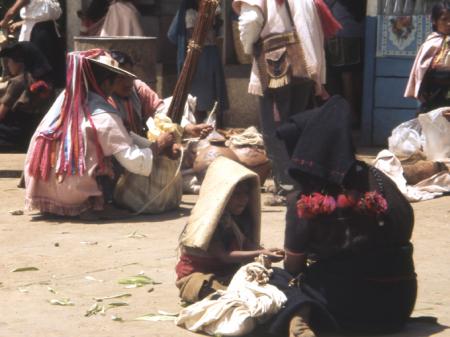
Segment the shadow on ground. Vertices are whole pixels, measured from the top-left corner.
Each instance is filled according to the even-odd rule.
[[[428,337],[449,329],[449,327],[438,323],[436,317],[428,316],[422,316],[420,317],[415,317],[411,318],[409,322],[402,331],[397,333],[391,334],[374,334],[370,335],[352,334],[320,334],[319,337],[376,337],[374,336],[383,337]],[[271,335],[262,331],[257,331],[250,334],[246,335],[246,337],[274,337],[274,335]],[[287,337],[284,335],[279,335],[278,337]]]
[[[78,217],[73,217],[61,216],[50,214],[32,214],[30,220],[32,222],[44,222],[56,224],[66,223],[70,223],[92,225],[101,225],[115,223],[122,223],[125,221],[128,223],[155,222],[159,222],[179,219],[180,218],[189,214],[191,210],[191,207],[183,207],[183,206],[173,211],[159,214],[147,214],[133,215],[132,213],[125,215],[114,215],[102,217],[95,219],[81,219]]]

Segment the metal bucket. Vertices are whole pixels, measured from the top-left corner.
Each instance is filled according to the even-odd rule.
[[[121,37],[90,37],[76,36],[74,39],[74,47],[76,51],[80,51],[98,48],[109,50],[114,49],[128,54],[134,62],[134,72],[140,79],[155,88],[156,78],[157,39],[158,38],[154,37],[120,36]]]

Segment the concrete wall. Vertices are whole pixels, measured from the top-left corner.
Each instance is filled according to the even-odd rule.
[[[224,67],[230,105],[230,109],[224,117],[224,124],[228,127],[243,127],[254,126],[259,127],[259,108],[258,97],[247,93],[248,86],[251,67],[248,65],[227,65]]]
[[[72,1],[66,0],[66,42],[68,51],[74,51],[74,46],[73,37],[79,35],[80,27],[80,21],[76,13],[82,8],[83,3],[86,0],[78,1]]]

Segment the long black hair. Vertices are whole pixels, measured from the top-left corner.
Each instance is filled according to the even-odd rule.
[[[432,7],[431,16],[432,27],[433,31],[436,31],[437,29],[436,23],[438,20],[445,12],[450,10],[450,1],[446,0],[437,3]]]

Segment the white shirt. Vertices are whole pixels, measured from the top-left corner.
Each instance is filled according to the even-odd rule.
[[[253,55],[253,46],[259,38],[261,32],[264,24],[264,19],[263,15],[257,6],[252,6],[243,2],[241,9],[239,20],[240,39],[243,45],[244,51],[246,54]]]

